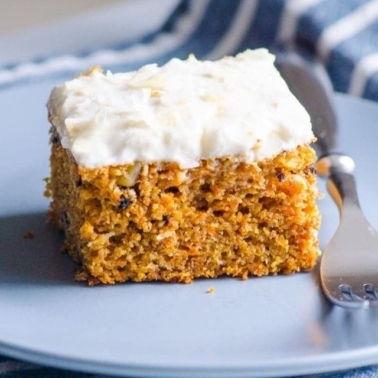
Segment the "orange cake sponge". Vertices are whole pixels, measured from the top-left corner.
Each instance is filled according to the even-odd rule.
[[[317,200],[316,173],[312,166],[316,158],[310,144],[314,139],[308,115],[291,93],[273,65],[274,57],[265,50],[259,49],[215,62],[201,62],[192,57],[184,61],[175,59],[162,66],[148,65],[135,72],[120,74],[103,73],[97,68],[55,88],[50,97],[48,105],[51,128],[51,173],[47,189],[51,196],[50,217],[54,224],[65,233],[65,250],[82,266],[76,278],[86,280],[89,284],[160,280],[190,283],[196,278],[226,275],[243,278],[281,273],[288,274],[313,268],[319,255],[317,234],[320,222]]]

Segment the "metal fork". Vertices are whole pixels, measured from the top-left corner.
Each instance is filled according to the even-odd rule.
[[[337,120],[333,104],[333,94],[329,80],[325,72],[320,66],[305,60],[295,53],[284,53],[277,56],[277,66],[281,74],[288,84],[291,90],[310,114],[314,133],[317,138],[315,146],[320,157],[315,165],[319,175],[327,179],[327,189],[338,206],[340,214],[340,222],[337,230],[323,252],[320,264],[320,277],[321,285],[326,296],[333,304],[347,308],[366,308],[372,306],[378,306],[378,234],[369,223],[363,214],[359,204],[354,176],[354,162],[352,158],[344,154],[337,152],[336,142],[337,132]]]

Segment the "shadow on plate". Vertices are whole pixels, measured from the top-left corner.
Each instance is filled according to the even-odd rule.
[[[76,266],[67,255],[60,253],[63,242],[63,234],[57,231],[52,225],[47,222],[47,216],[45,212],[25,214],[13,216],[0,217],[0,285],[8,283],[27,284],[73,284],[74,271]]]

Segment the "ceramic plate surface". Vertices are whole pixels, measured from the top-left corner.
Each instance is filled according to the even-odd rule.
[[[192,285],[151,283],[88,287],[73,281],[74,265],[67,256],[59,253],[63,237],[46,222],[47,201],[43,196],[43,178],[48,176],[48,128],[45,104],[53,82],[12,88],[0,93],[0,308],[0,353],[45,365],[85,371],[139,377],[278,377],[336,370],[378,363],[378,312],[374,310],[345,310],[330,306],[320,291],[317,272],[242,281],[230,278],[197,281]],[[356,173],[361,203],[367,217],[377,229],[378,225],[378,200],[376,195],[378,180],[376,164],[378,156],[378,105],[344,96],[337,96],[342,149],[356,158]],[[327,196],[320,204],[323,220],[320,236],[323,247],[338,225],[338,215],[336,207]],[[24,238],[24,233],[34,230],[34,239]],[[206,293],[211,285],[216,289],[213,294]],[[324,192],[324,182],[319,182],[320,187]]]

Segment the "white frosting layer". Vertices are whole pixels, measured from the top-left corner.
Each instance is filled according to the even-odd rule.
[[[109,72],[104,74],[98,69],[53,88],[48,104],[51,120],[60,135],[62,145],[70,150],[79,165],[90,168],[134,162],[176,161],[184,168],[196,167],[199,159],[227,156],[237,156],[247,162],[257,161],[310,142],[313,138],[309,116],[290,91],[274,66],[274,56],[264,49],[246,51],[234,57],[226,57],[218,61],[198,61],[193,55],[184,61],[173,59],[161,67],[151,63],[135,72],[113,74]]]

